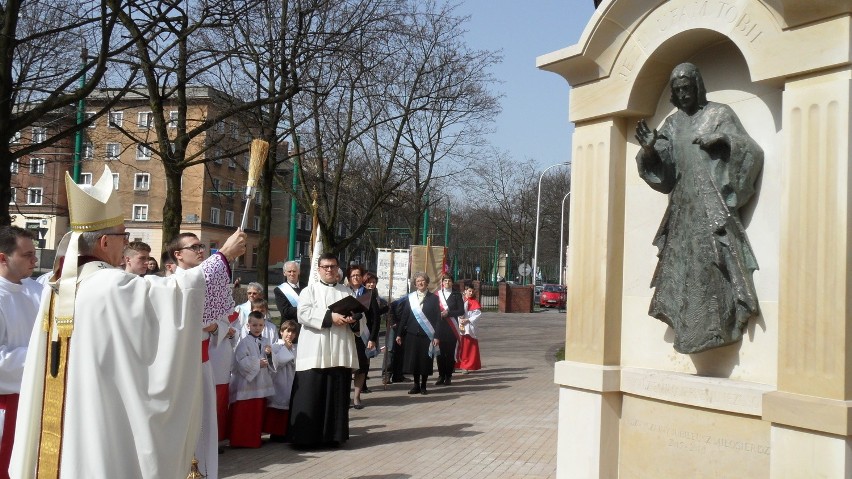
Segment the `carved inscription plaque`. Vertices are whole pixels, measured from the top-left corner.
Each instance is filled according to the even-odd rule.
[[[619,468],[621,478],[673,477],[718,479],[722,477],[730,477],[731,465],[736,464],[737,477],[769,477],[770,439],[770,424],[755,418],[744,416],[723,414],[697,408],[685,407],[625,395],[622,412]]]

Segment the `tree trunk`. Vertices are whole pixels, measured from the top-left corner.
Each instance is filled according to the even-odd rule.
[[[183,170],[167,164],[164,164],[167,184],[166,192],[166,196],[163,208],[163,220],[162,224],[163,240],[163,251],[166,251],[166,247],[171,240],[180,233],[180,229],[182,221],[182,212],[181,181]]]

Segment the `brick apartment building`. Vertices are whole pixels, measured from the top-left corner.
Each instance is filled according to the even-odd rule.
[[[166,192],[165,168],[149,145],[156,142],[151,111],[146,97],[130,92],[111,109],[109,115],[97,118],[85,133],[79,182],[83,184],[97,181],[107,164],[112,171],[114,187],[120,195],[131,240],[144,241],[152,246],[152,256],[160,258],[162,242],[162,218]],[[248,146],[256,130],[246,118],[230,118],[196,137],[188,147],[188,154],[200,153],[198,163],[184,170],[181,188],[182,205],[182,230],[194,233],[211,249],[217,249],[240,223],[245,203],[244,194],[249,159]],[[34,229],[45,228],[45,258],[52,262],[52,250],[69,228],[64,183],[65,172],[72,170],[74,142],[72,137],[24,158],[12,167],[12,195],[10,213],[14,216],[13,224]],[[270,242],[270,265],[278,264],[287,258],[290,208],[289,194],[274,191],[272,201],[272,224]],[[232,101],[230,97],[212,88],[199,86],[188,88],[189,107],[187,113],[188,128],[215,115]],[[238,270],[253,270],[257,262],[260,195],[249,207],[247,227],[249,253],[242,259]],[[21,144],[39,140],[51,128],[60,128],[63,121],[73,121],[75,116],[71,113],[19,135]],[[109,99],[109,90],[95,91],[85,102],[93,111]],[[298,256],[310,225],[300,213],[297,237]],[[177,111],[164,104],[164,108],[174,121],[168,128],[176,128]],[[119,129],[126,129],[141,141],[133,141]],[[286,151],[286,143],[278,150]]]

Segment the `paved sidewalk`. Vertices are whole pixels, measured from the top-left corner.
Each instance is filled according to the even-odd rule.
[[[429,396],[406,395],[411,383],[390,385],[383,391],[381,384],[381,355],[372,361],[371,378],[368,383],[373,392],[362,396],[365,408],[361,410],[350,409],[350,440],[340,448],[296,452],[288,444],[266,443],[259,449],[229,449],[220,456],[220,477],[225,478],[349,478],[372,479],[411,478],[555,478],[558,390],[552,380],[556,351],[564,344],[565,314],[553,310],[529,314],[483,314],[480,339],[483,369],[468,375],[455,374],[451,387],[432,386],[437,376],[430,377]]]

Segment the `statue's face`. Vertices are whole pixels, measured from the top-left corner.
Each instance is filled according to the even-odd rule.
[[[677,102],[677,106],[688,113],[693,113],[697,108],[697,85],[690,78],[677,78],[672,83],[671,87],[673,95]]]

